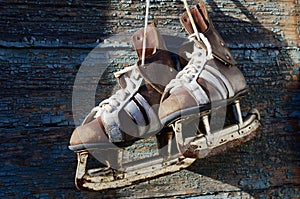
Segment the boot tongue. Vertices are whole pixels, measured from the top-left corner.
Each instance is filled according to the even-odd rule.
[[[208,16],[206,9],[203,3],[200,3],[189,10],[192,16],[196,26],[197,30],[202,33],[205,33],[209,27]],[[180,18],[180,21],[189,34],[195,33],[194,32],[191,21],[190,20],[186,11]]]
[[[219,34],[213,25],[211,19],[209,18],[207,10],[204,3],[201,0],[201,2],[192,8],[190,10],[192,16],[196,26],[197,30],[205,35],[208,39],[212,47],[212,49],[214,57],[222,61],[225,65],[233,66],[237,65],[233,57],[221,36]],[[188,16],[187,12],[186,12],[180,17],[180,21],[189,34],[193,34],[194,32],[191,22]]]
[[[169,82],[169,81],[175,77],[177,73],[174,67],[175,66],[169,53],[164,42],[163,38],[160,34],[153,23],[147,27],[146,31],[146,39],[145,60],[145,65],[141,67],[142,54],[143,48],[144,32],[144,28],[134,33],[133,38],[133,43],[139,58],[138,65],[138,70],[141,75],[145,81],[146,93],[159,93],[159,94],[163,92],[164,88]],[[152,101],[153,96],[146,94],[142,95],[148,100]]]
[[[149,56],[154,54],[157,50],[158,49],[165,50],[166,48],[164,42],[163,42],[161,37],[156,29],[155,25],[154,24],[150,24],[147,28],[146,33],[146,43],[145,58],[149,57]],[[139,30],[133,34],[132,38],[134,46],[136,50],[138,56],[140,61],[142,58],[143,45],[144,35],[144,29],[141,29]]]
[[[151,83],[156,83],[165,86],[169,81],[175,77],[176,73],[174,69],[174,64],[167,49],[163,38],[158,31],[154,23],[147,26],[146,32],[146,39],[145,62],[145,67],[141,67],[140,65],[142,58],[143,45],[144,35],[144,29],[141,29],[135,32],[132,37],[133,44],[138,56],[139,60],[137,63],[139,72],[152,88],[155,86]],[[119,83],[122,88],[126,88],[126,82],[124,81],[124,77],[123,75],[118,78]],[[163,89],[159,89],[161,91],[162,93]],[[130,75],[130,71],[127,75]]]

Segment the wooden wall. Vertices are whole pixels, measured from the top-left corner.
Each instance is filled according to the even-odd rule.
[[[262,117],[262,127],[259,135],[246,144],[213,157],[199,160],[189,168],[180,172],[124,188],[100,193],[76,191],[73,180],[76,166],[76,156],[67,148],[70,136],[75,126],[92,106],[110,95],[116,83],[111,73],[135,62],[136,58],[130,42],[126,39],[132,30],[143,26],[145,2],[134,0],[63,0],[59,1],[55,0],[2,0],[0,4],[0,69],[0,137],[1,141],[0,182],[0,198],[7,198],[134,198],[153,197],[206,198],[300,198],[299,149],[300,104],[299,75],[299,2],[288,0],[271,1],[265,0],[252,1],[248,0],[207,0],[208,8],[216,27],[227,43],[246,77],[251,90],[242,104],[245,109],[252,107],[258,108]],[[181,1],[157,0],[151,1],[150,20],[157,19],[159,28],[165,28],[181,37],[186,36],[180,25],[178,18],[184,10]],[[80,95],[72,95],[73,89],[79,89],[74,84],[79,79],[82,84]],[[91,70],[82,76],[78,75],[83,67]],[[85,99],[84,96],[94,92],[95,96]],[[103,61],[100,68],[96,64],[99,60]],[[198,1],[189,1],[190,6]],[[171,47],[177,44],[171,43]],[[103,74],[100,80],[99,74]]]

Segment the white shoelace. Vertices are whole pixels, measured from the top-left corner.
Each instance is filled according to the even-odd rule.
[[[205,50],[195,46],[193,52],[191,56],[191,60],[188,63],[184,68],[183,70],[178,73],[175,79],[171,80],[169,84],[167,85],[166,89],[170,89],[169,92],[172,93],[176,88],[189,83],[193,80],[196,79],[203,69],[207,61],[213,58],[212,53],[211,46],[208,40],[202,33],[198,33],[200,38],[202,38],[202,40],[206,46],[207,50],[205,53]],[[189,38],[193,40],[195,40],[198,38],[195,34],[191,34]]]
[[[131,88],[135,86],[135,84],[131,81],[126,81],[126,87],[123,89],[118,90],[117,92],[107,99],[103,101],[97,106],[93,108],[91,112],[96,112],[94,118],[100,117],[102,113],[104,110],[109,113],[110,113],[117,109],[122,101],[126,101],[127,97],[130,96],[130,92],[132,92],[128,89]],[[142,54],[141,65],[143,66],[145,62],[146,43],[148,20],[150,4],[150,0],[146,0],[146,11],[145,15],[144,34],[143,45]],[[114,74],[116,78],[118,78],[124,74],[138,67],[135,63],[135,65],[128,67],[125,68],[115,73]],[[132,78],[136,79],[139,77],[134,77]]]
[[[206,37],[201,33],[199,33],[196,27],[193,19],[190,13],[186,0],[183,0],[188,13],[191,20],[194,31],[194,33],[189,36],[190,41],[191,40],[199,41],[201,39],[204,44],[205,44],[207,53],[205,57],[203,57],[203,52],[199,49],[194,50],[192,54],[192,58],[184,69],[177,74],[176,78],[169,83],[166,88],[171,88],[170,93],[175,88],[183,83],[183,82],[188,83],[195,79],[195,75],[199,74],[199,70],[201,72],[206,62],[207,61],[213,58],[212,53],[212,49],[210,43]],[[94,118],[100,117],[103,111],[110,113],[117,109],[121,102],[126,100],[129,95],[130,97],[131,88],[135,86],[132,81],[126,81],[127,84],[126,87],[119,90],[114,94],[110,97],[101,102],[98,106],[94,107],[91,112],[95,112]],[[144,38],[143,43],[142,62],[142,66],[145,59],[146,35],[150,0],[146,0],[146,13],[145,17]],[[124,74],[134,69],[138,66],[136,64],[125,68],[113,74],[118,78]],[[136,79],[138,77],[132,77]]]
[[[135,86],[135,84],[131,81],[126,81],[126,87],[124,88],[119,89],[117,92],[107,99],[103,100],[99,105],[93,108],[91,112],[95,112],[96,113],[94,117],[95,118],[100,117],[104,110],[105,111],[109,113],[110,113],[117,109],[120,105],[122,101],[126,101],[127,97],[130,96],[130,90],[132,90]],[[137,66],[138,65],[134,65],[125,68],[115,73],[115,75],[117,78],[130,71],[134,70]],[[129,79],[133,78],[137,80],[138,76],[134,76],[134,74],[132,74]]]
[[[204,44],[206,48],[206,56],[204,56],[204,50],[199,48],[195,46],[193,52],[191,56],[191,59],[185,68],[177,74],[176,78],[172,80],[171,81],[167,86],[166,89],[170,89],[169,92],[172,93],[175,89],[176,88],[183,85],[183,84],[190,83],[192,80],[197,79],[196,75],[200,74],[204,67],[206,62],[211,59],[213,59],[212,50],[211,44],[210,43],[206,37],[201,33],[199,33],[197,29],[186,0],[182,0],[186,9],[188,16],[190,19],[191,24],[194,31],[194,33],[189,36],[189,40],[193,40],[196,44],[201,40]]]
[[[189,39],[192,40],[198,41],[202,40],[207,49],[207,59],[212,59],[212,49],[210,43],[206,37],[201,33],[199,33],[195,23],[193,17],[191,13],[188,5],[187,0],[182,0],[187,13],[191,23],[194,33],[189,36]]]
[[[175,79],[171,80],[171,81],[167,86],[164,92],[168,92],[170,94],[174,93],[176,97],[176,91],[181,91],[179,90],[183,89],[189,92],[195,99],[199,104],[205,104],[209,102],[209,99],[207,95],[203,89],[199,84],[197,81],[199,77],[204,70],[205,67],[208,60],[212,59],[211,50],[207,50],[207,52],[205,49],[198,47],[195,42],[193,52],[191,56],[191,60],[188,63],[184,68],[183,70],[178,73]],[[211,49],[209,42],[204,40],[207,46],[207,49]],[[190,37],[196,39],[194,34]],[[199,37],[203,37],[201,36],[199,35]]]

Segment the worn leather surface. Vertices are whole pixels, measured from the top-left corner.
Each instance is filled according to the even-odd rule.
[[[168,51],[166,50],[165,43],[153,24],[147,28],[146,42],[145,63],[142,67],[141,65],[142,53],[144,34],[144,30],[142,29],[136,32],[132,37],[134,46],[136,50],[139,60],[137,64],[138,71],[143,78],[143,82],[138,91],[153,109],[157,113],[160,101],[164,88],[169,82],[172,79],[176,76],[177,72],[174,68],[173,63]],[[88,144],[91,143],[99,143],[108,142],[107,136],[110,135],[110,141],[114,142],[114,139],[110,133],[108,128],[101,116],[92,121],[75,129],[70,140],[70,145],[78,145],[84,143]],[[117,115],[119,122],[114,128],[119,128],[122,139],[122,142],[130,142],[135,140],[140,137],[140,133],[146,133],[144,132],[140,132],[136,123],[131,114],[122,108]],[[122,88],[126,88],[126,82],[124,78],[127,77],[131,78],[132,70],[118,77],[119,83]],[[142,112],[142,115],[146,116],[146,113]],[[135,98],[128,100],[136,100]],[[154,123],[149,125],[155,125]],[[127,132],[130,132],[130,136]]]
[[[144,30],[142,29],[136,32],[132,37],[135,48],[139,58],[138,67],[140,73],[143,77],[145,81],[145,85],[142,86],[140,90],[141,93],[150,104],[159,104],[161,95],[163,92],[165,87],[171,79],[175,78],[177,72],[171,57],[166,47],[162,37],[156,28],[154,24],[150,24],[147,29],[146,40],[146,47],[147,45],[145,56],[146,57],[144,66],[141,66],[142,51],[143,45],[144,34]]]
[[[190,10],[192,16],[195,22],[198,31],[204,34],[208,39],[212,47],[213,54],[215,58],[219,59],[227,65],[230,66],[234,66],[237,64],[236,63],[228,48],[226,44],[222,38],[216,30],[212,22],[212,21],[208,15],[206,8],[203,2],[200,2],[200,3],[196,5],[192,8]],[[181,23],[189,34],[193,34],[194,33],[191,22],[188,16],[187,12],[185,12],[180,18]]]
[[[166,50],[165,42],[163,40],[154,23],[148,25],[146,32],[146,46],[145,57],[147,57],[147,58],[151,55],[155,53],[157,49]],[[133,44],[137,53],[139,60],[143,59],[142,58],[143,42],[145,34],[144,33],[144,29],[140,29],[133,34],[132,38]]]
[[[214,27],[208,15],[207,11],[203,2],[201,2],[193,7],[190,11],[198,31],[204,34],[208,39],[212,47],[213,54],[215,59],[210,60],[205,63],[204,70],[199,74],[197,81],[198,85],[202,88],[204,97],[208,97],[210,103],[217,101],[225,100],[235,96],[238,93],[248,88],[247,87],[245,79],[241,71],[236,67],[236,63],[225,43]],[[190,90],[182,85],[177,87],[170,94],[168,91],[163,94],[159,111],[159,117],[163,119],[176,112],[193,107],[204,105],[196,99],[197,97],[192,89]],[[185,44],[180,50],[180,54],[185,58],[188,53],[190,55],[198,49],[198,41]],[[180,21],[189,34],[193,34],[194,33],[192,25],[187,12],[186,12],[181,16]],[[212,68],[214,68],[215,72],[211,73]],[[184,59],[181,63],[187,63]],[[198,54],[193,54],[193,56],[198,56]]]
[[[161,119],[166,117],[173,113],[177,112],[175,111],[183,110],[187,108],[197,106],[199,105],[197,101],[189,91],[183,88],[180,88],[170,95],[167,94],[169,93],[164,93],[160,108],[159,109],[159,116]]]
[[[214,60],[209,60],[207,64],[219,70],[227,79],[230,83],[235,93],[239,92],[239,91],[247,89],[247,86],[246,81],[244,76],[238,67],[227,67],[220,61],[216,59],[212,59]]]

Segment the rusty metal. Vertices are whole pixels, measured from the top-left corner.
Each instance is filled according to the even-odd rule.
[[[87,170],[88,152],[86,151],[81,151],[77,153],[78,159],[78,163],[75,180],[77,189],[99,191],[109,189],[118,188],[131,185],[138,182],[148,180],[163,175],[179,171],[190,166],[197,158],[203,158],[218,154],[230,148],[234,147],[251,139],[256,135],[260,126],[260,114],[256,109],[252,109],[245,118],[236,117],[236,123],[227,125],[224,129],[217,131],[213,131],[210,127],[208,118],[212,111],[190,115],[176,121],[170,125],[173,129],[175,133],[169,132],[165,133],[165,138],[166,152],[158,155],[140,160],[123,163],[123,150],[118,150],[118,158],[120,161],[120,165],[119,169],[114,169],[109,167],[92,169]],[[186,133],[182,127],[187,121],[190,125],[193,121],[199,121],[194,118],[200,118],[205,125],[205,132],[197,135],[198,131],[196,131],[194,136],[185,136]],[[231,109],[233,115],[241,116],[240,108]],[[177,146],[177,152],[172,154],[172,148]],[[176,144],[172,143],[173,134],[174,134]],[[238,101],[236,101],[232,106],[239,106]],[[161,138],[157,140],[160,142]]]
[[[257,109],[253,109],[249,111],[248,115],[243,119],[242,116],[238,101],[236,101],[233,106],[238,108],[232,109],[233,115],[237,115],[237,124],[231,124],[227,125],[224,129],[217,131],[211,131],[207,112],[206,115],[200,116],[204,124],[205,134],[200,135],[193,138],[184,138],[182,130],[183,121],[187,120],[187,117],[177,121],[172,126],[174,129],[178,145],[179,150],[185,157],[196,158],[204,158],[210,156],[215,155],[221,152],[239,145],[247,141],[248,141],[256,135],[260,126],[260,115]]]
[[[131,185],[138,182],[143,181],[162,175],[175,172],[188,167],[197,159],[193,158],[186,158],[182,159],[178,154],[172,157],[167,161],[163,158],[158,156],[153,158],[147,159],[143,161],[145,162],[124,164],[124,168],[122,170],[106,169],[104,168],[87,170],[86,167],[88,154],[85,152],[78,152],[78,166],[75,178],[76,187],[81,190],[88,190],[99,191],[109,189],[122,187],[126,186]]]

